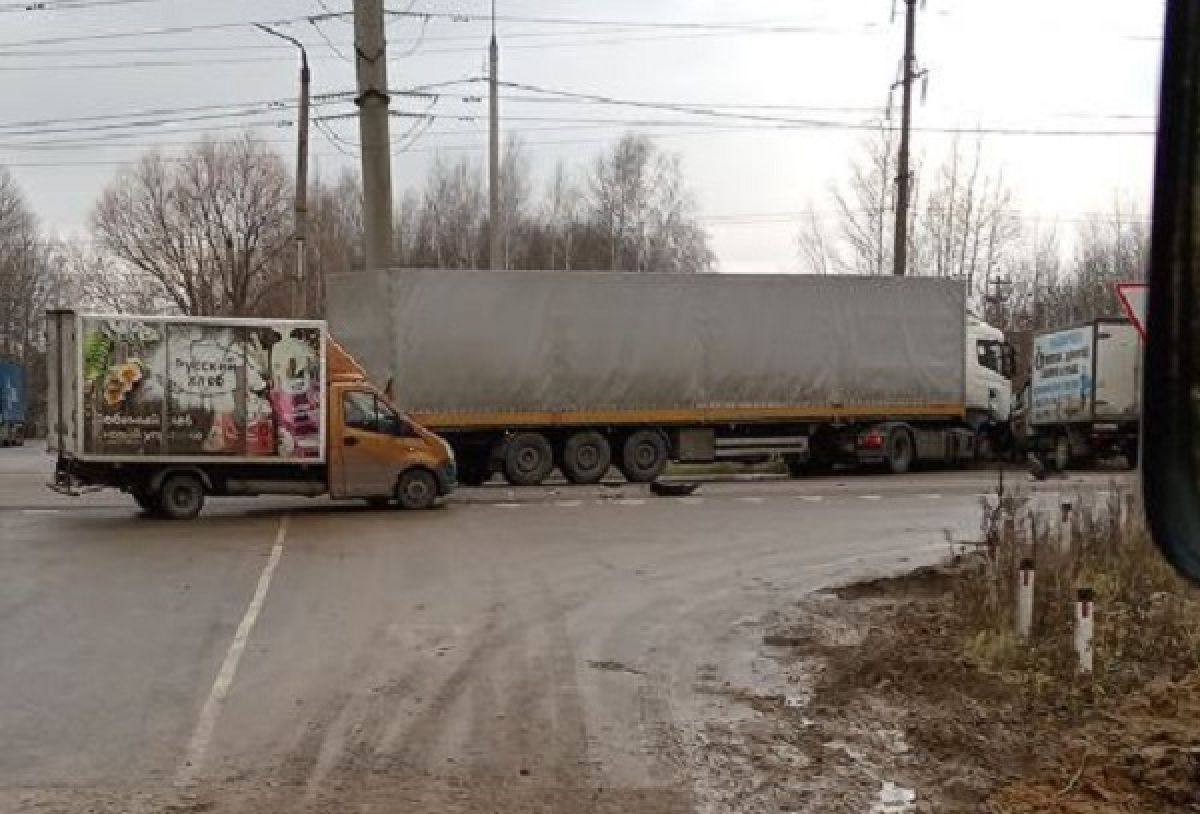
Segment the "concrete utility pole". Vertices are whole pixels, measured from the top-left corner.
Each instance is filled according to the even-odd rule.
[[[385,32],[382,0],[354,0],[354,30],[358,97],[354,100],[359,108],[365,239],[364,253],[366,269],[378,269],[390,266],[392,257],[392,202],[390,156],[389,102]]]
[[[310,71],[305,48],[299,40],[261,24],[255,24],[260,30],[289,42],[299,49],[301,60],[300,83],[300,93],[298,105],[297,128],[298,136],[296,165],[294,217],[294,238],[296,246],[296,267],[291,289],[291,314],[294,318],[307,316],[306,289],[307,180],[310,84]]]
[[[908,216],[911,178],[910,167],[910,140],[912,97],[912,86],[917,76],[915,69],[915,36],[916,0],[904,0],[906,7],[905,36],[905,48],[901,80],[903,99],[902,123],[898,162],[896,208],[896,221],[894,231],[894,275],[905,276],[907,268]]]
[[[489,214],[490,220],[489,233],[489,268],[494,270],[503,268],[499,183],[499,121],[498,98],[498,47],[495,30],[495,0],[492,1],[492,30],[489,49]]]

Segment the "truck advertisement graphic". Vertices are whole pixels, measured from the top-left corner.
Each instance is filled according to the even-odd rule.
[[[1092,369],[1093,331],[1089,326],[1036,337],[1033,350],[1033,364],[1031,422],[1036,425],[1086,420],[1091,415],[1093,391]]]
[[[86,317],[82,321],[83,408],[83,450],[90,455],[189,455],[277,459],[317,459],[321,457],[322,394],[324,389],[320,327],[291,324],[225,325],[203,322],[172,322]]]

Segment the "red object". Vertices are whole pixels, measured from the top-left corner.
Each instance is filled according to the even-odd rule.
[[[881,449],[884,445],[884,436],[877,431],[872,430],[859,438],[859,446],[864,449]]]
[[[1145,283],[1118,283],[1116,287],[1119,300],[1126,315],[1133,324],[1144,342],[1147,337],[1145,322],[1145,298],[1148,293],[1149,284]],[[1135,303],[1141,304],[1138,308]]]

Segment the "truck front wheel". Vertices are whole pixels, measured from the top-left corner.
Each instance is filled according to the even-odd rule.
[[[667,443],[662,433],[652,430],[637,430],[624,441],[619,469],[628,481],[638,483],[653,482],[666,467],[668,454]]]
[[[507,479],[512,485],[537,485],[542,483],[553,469],[553,453],[549,441],[539,433],[517,433],[507,443],[504,455],[504,472]]]
[[[410,469],[401,475],[397,484],[396,495],[397,501],[400,507],[407,510],[420,510],[432,508],[438,495],[436,482],[434,476],[425,469]]]
[[[164,480],[158,495],[159,513],[166,518],[174,520],[185,520],[195,518],[204,506],[205,490],[200,478],[193,474],[185,473],[178,473],[167,476]]]
[[[563,447],[561,469],[567,480],[576,484],[593,484],[601,480],[611,464],[611,447],[604,435],[595,431],[582,431],[574,434],[568,438]]]

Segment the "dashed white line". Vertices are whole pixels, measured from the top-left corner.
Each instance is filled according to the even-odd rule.
[[[582,506],[583,502],[584,501],[576,499],[577,500],[559,500],[555,502],[555,506],[566,508],[573,508]]]
[[[61,512],[63,510],[57,509],[23,509],[21,513],[26,514],[35,515],[52,514],[56,514]]]
[[[616,501],[616,503],[623,506],[640,506],[645,504],[647,500],[641,499],[620,499]]]
[[[860,495],[859,498],[865,500],[874,501],[878,501],[883,498],[879,495]]]
[[[934,500],[943,498],[941,494],[933,493],[929,493],[918,496],[923,499]]]
[[[281,519],[273,548],[258,580],[254,594],[237,629],[199,716],[184,759],[176,774],[176,784],[182,786],[192,785],[201,768],[219,716],[229,693],[241,657],[265,600],[272,576],[281,557],[289,518],[285,514]]]
[[[800,495],[798,499],[808,502],[821,502],[824,500],[824,496],[814,495]]]
[[[741,502],[753,504],[761,504],[765,502],[767,498],[756,496],[746,496],[737,498]]]
[[[678,498],[678,502],[687,505],[701,505],[704,501],[704,497],[699,497],[690,496]]]
[[[523,504],[519,503],[494,503],[494,507],[498,508],[509,509],[517,509],[522,508]]]

